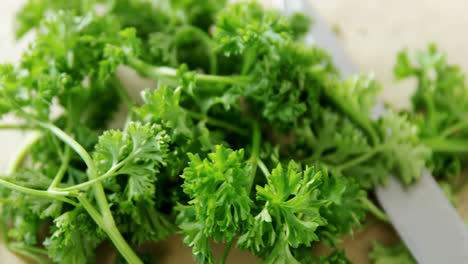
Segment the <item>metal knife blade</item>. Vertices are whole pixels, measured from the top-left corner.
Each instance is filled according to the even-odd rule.
[[[395,177],[391,177],[385,187],[376,187],[376,194],[379,201],[391,220],[393,225],[410,250],[413,255],[419,263],[430,264],[440,264],[444,263],[459,264],[468,264],[468,230],[464,223],[430,174],[428,170],[424,170],[420,179],[415,183],[404,188]],[[307,12],[314,20],[314,25],[306,37],[306,43],[310,45],[317,45],[327,50],[332,56],[335,64],[344,76],[359,72],[353,64],[330,28],[308,4],[305,0],[277,0],[276,4],[288,13],[299,12]],[[373,117],[385,115],[385,106],[379,102],[373,111]]]

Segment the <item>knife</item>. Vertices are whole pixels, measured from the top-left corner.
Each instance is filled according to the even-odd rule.
[[[404,187],[395,177],[391,177],[385,186],[377,186],[376,191],[377,199],[388,215],[392,224],[417,261],[424,264],[468,264],[468,230],[463,221],[437,184],[428,170],[424,169],[420,178],[416,183]],[[281,9],[290,14],[296,12],[306,13],[312,17],[314,22],[312,29],[306,36],[305,40],[306,44],[320,46],[330,53],[335,64],[343,76],[359,73],[357,69],[349,58],[331,29],[308,4],[305,0],[275,0],[274,4]],[[372,117],[377,118],[385,115],[386,109],[380,101],[373,110]]]

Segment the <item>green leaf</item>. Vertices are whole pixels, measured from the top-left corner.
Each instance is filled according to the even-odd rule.
[[[205,233],[205,228],[204,223],[197,219],[197,214],[195,206],[183,206],[179,205],[176,209],[180,212],[177,217],[177,222],[180,228],[184,234],[183,241],[185,245],[191,247],[192,249],[193,256],[198,262],[212,264],[216,263],[210,246],[210,239],[209,235]]]
[[[249,174],[250,167],[244,160],[244,150],[233,151],[222,146],[218,145],[215,152],[208,155],[209,159],[202,160],[198,155],[189,154],[190,161],[189,165],[181,176],[184,179],[183,190],[190,198],[189,204],[193,206],[197,213],[197,221],[202,225],[204,233],[211,237],[216,241],[232,239],[238,230],[240,230],[244,223],[250,217],[250,210],[253,203],[249,197],[248,188],[250,179]]]
[[[148,90],[143,91],[142,96],[144,101],[144,105],[135,109],[135,111],[139,118],[145,121],[145,122],[160,123],[170,130],[173,135],[181,134],[185,137],[190,137],[194,135],[191,129],[191,121],[183,110],[179,105],[181,93],[180,89],[173,90],[165,86],[160,86],[152,92]]]
[[[465,162],[465,157],[459,150],[468,145],[464,141],[468,135],[466,131],[466,118],[468,111],[468,106],[467,102],[468,90],[465,83],[465,75],[460,67],[456,65],[448,64],[445,53],[438,51],[434,44],[429,44],[427,51],[417,51],[412,61],[407,50],[400,51],[394,70],[395,75],[398,80],[409,78],[417,78],[417,88],[412,97],[412,110],[409,115],[419,127],[419,135],[424,142],[436,142],[427,145],[435,151],[427,163],[435,176],[448,178],[459,176],[461,169],[461,163]],[[455,139],[456,144],[445,144]]]
[[[115,214],[117,225],[121,231],[121,232],[130,236],[132,243],[141,244],[150,241],[157,242],[175,234],[177,230],[172,218],[158,211],[154,201],[148,200],[134,202],[128,201],[121,201],[117,195],[110,197],[109,201],[118,203],[118,207]],[[132,221],[128,221],[128,219],[132,219]]]
[[[290,31],[289,24],[285,17],[280,15],[278,11],[272,10],[264,10],[262,6],[256,2],[232,4],[227,8],[221,11],[218,15],[216,23],[216,33],[214,37],[220,49],[227,55],[234,55],[242,53],[246,49],[252,47],[260,49],[281,40],[288,38]]]
[[[330,202],[327,205],[322,207],[320,211],[321,216],[327,219],[327,225],[319,227],[318,231],[321,241],[327,244],[335,245],[339,242],[341,237],[353,232],[353,228],[361,225],[361,221],[365,220],[366,210],[361,201],[361,199],[366,197],[365,191],[361,190],[359,186],[352,178],[338,177],[324,173],[322,179],[323,183],[321,187],[320,199]]]
[[[312,168],[308,168],[304,172],[300,172],[295,163],[290,161],[287,170],[283,170],[280,163],[268,178],[268,184],[263,187],[257,186],[257,200],[262,200],[266,202],[265,206],[275,222],[274,224],[276,232],[285,232],[286,236],[284,237],[291,246],[296,247],[303,244],[310,246],[313,241],[318,241],[319,239],[316,233],[317,228],[322,225],[326,225],[326,221],[320,214],[319,209],[327,203],[327,201],[319,200],[318,197],[319,191],[318,189],[322,182],[321,172],[317,171]]]
[[[97,226],[87,213],[82,208],[76,208],[65,213],[54,219],[54,224],[51,228],[52,235],[44,241],[44,245],[49,252],[50,257],[56,262],[60,263],[83,264],[95,262],[95,249],[104,238],[104,233]]]
[[[110,130],[105,132],[100,138],[93,154],[93,158],[100,174],[104,174],[113,170],[111,176],[126,175],[125,184],[120,185],[119,189],[124,191],[124,197],[128,200],[138,201],[139,200],[152,200],[155,193],[156,174],[161,166],[166,165],[169,138],[160,126],[148,124],[144,125],[138,122],[131,122],[126,127],[124,132]],[[109,187],[118,184],[114,177],[107,182]]]
[[[397,170],[399,176],[404,183],[409,183],[417,179],[421,176],[421,172],[424,167],[426,159],[430,156],[430,150],[420,143],[418,135],[418,128],[407,120],[406,116],[397,114],[392,111],[387,111],[386,116],[380,120],[380,126],[384,135],[385,146],[388,146],[389,152],[384,153],[393,164],[393,168]]]

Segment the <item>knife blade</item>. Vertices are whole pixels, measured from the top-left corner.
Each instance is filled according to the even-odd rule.
[[[396,230],[418,262],[426,264],[439,264],[443,263],[460,264],[468,264],[468,230],[461,218],[445,196],[429,171],[425,169],[417,182],[408,186],[403,186],[395,177],[391,177],[385,186],[377,186],[376,191],[377,199],[389,217]],[[312,29],[306,36],[305,40],[307,45],[316,45],[322,47],[330,53],[335,64],[343,76],[358,73],[357,69],[349,58],[332,30],[308,4],[305,0],[277,0],[275,4],[287,13],[304,12],[312,17],[314,22]],[[385,107],[380,101],[373,110],[372,119],[385,115]]]

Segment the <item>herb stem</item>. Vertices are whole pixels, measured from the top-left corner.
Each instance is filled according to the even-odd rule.
[[[90,186],[98,182],[100,182],[110,177],[115,175],[116,170],[117,170],[122,167],[129,158],[131,158],[131,155],[124,160],[111,167],[106,173],[96,178],[94,178],[80,184],[65,188],[57,188],[57,190],[64,191],[68,191],[79,190]]]
[[[63,160],[59,169],[57,173],[49,187],[48,190],[52,190],[60,183],[64,176],[69,164],[70,160],[70,149],[68,145],[65,146],[65,151]]]
[[[175,39],[178,39],[180,35],[181,36],[183,37],[185,33],[190,32],[188,33],[192,33],[192,35],[197,36],[200,40],[206,47],[208,53],[210,64],[210,73],[212,74],[216,74],[217,70],[218,60],[216,54],[216,48],[209,34],[197,27],[188,24],[183,26],[177,31]]]
[[[94,194],[103,218],[105,221],[105,225],[101,225],[109,237],[122,254],[129,263],[141,264],[142,262],[130,247],[122,236],[117,228],[108,203],[102,184],[99,181],[94,184]],[[86,164],[88,168],[88,175],[90,180],[98,178],[98,172],[93,160],[89,154],[80,144],[59,128],[49,123],[44,123],[36,120],[32,120],[42,127],[49,130],[66,143],[74,150],[76,151]]]
[[[21,166],[24,160],[29,153],[32,148],[39,140],[42,136],[41,132],[36,131],[28,137],[23,144],[23,145],[19,150],[9,165],[7,170],[7,174],[9,175],[17,171],[20,166]]]
[[[128,93],[121,84],[118,80],[115,75],[110,80],[112,84],[115,88],[120,97],[129,107],[130,108],[134,107],[137,105],[134,100],[130,97]]]
[[[248,191],[250,192],[251,189],[254,183],[255,178],[258,164],[260,148],[261,138],[261,131],[259,125],[255,123],[254,128],[252,143],[252,152],[249,161],[251,163],[250,180]]]
[[[230,239],[226,245],[225,249],[224,249],[222,257],[218,262],[218,264],[225,264],[226,262],[227,256],[228,256],[230,251],[232,247],[233,241],[234,243],[234,238],[233,238],[231,239]]]
[[[130,67],[134,69],[142,75],[149,78],[166,80],[175,84],[178,78],[178,73],[177,69],[169,67],[162,66],[160,67],[156,67],[146,63],[138,59],[130,59],[128,63]],[[206,74],[196,73],[194,77],[195,77],[195,81],[203,83],[212,84],[245,84],[249,82],[251,78],[244,76],[230,76],[212,75]],[[213,89],[219,89],[218,87],[212,86]],[[224,87],[221,87],[222,91],[224,91]]]
[[[5,246],[9,247],[10,242],[9,241],[7,231],[7,226],[4,217],[2,217],[0,225],[2,239]]]
[[[340,165],[334,167],[334,171],[335,170],[339,173],[347,169],[363,162],[369,159],[382,150],[387,146],[383,144],[376,147],[370,151],[367,152],[347,162]]]
[[[262,160],[259,159],[257,160],[258,166],[261,170],[267,179],[270,175],[270,173],[268,169],[265,164],[264,164]]]
[[[21,124],[3,124],[1,125],[0,126],[0,130],[9,130],[7,129],[16,130],[24,130],[33,129],[33,128],[27,125]]]
[[[123,237],[113,221],[111,223],[107,220],[105,215],[104,217],[100,215],[86,198],[84,194],[78,195],[78,199],[85,209],[90,215],[93,219],[102,229],[106,231],[113,243],[128,263],[135,264],[143,264],[143,263],[128,244]]]
[[[22,248],[26,249],[31,252],[36,254],[41,255],[48,256],[48,251],[42,248],[37,248],[39,247],[30,246],[22,243],[16,242],[12,242],[14,243],[10,243],[10,246],[18,248]]]
[[[371,201],[366,197],[363,197],[359,200],[365,205],[369,212],[370,212],[378,219],[386,223],[390,223],[390,220],[386,214],[381,210]]]
[[[468,126],[468,120],[464,120],[454,125],[447,128],[443,131],[440,133],[439,137],[441,138],[445,138],[448,136],[449,136],[463,128]]]
[[[79,205],[66,197],[67,196],[73,196],[73,193],[69,192],[57,191],[53,190],[49,191],[38,190],[25,187],[12,183],[2,179],[0,179],[0,185],[6,188],[26,194],[35,196],[39,196],[58,200],[69,203],[75,206]]]
[[[438,137],[436,138],[423,138],[421,139],[422,143],[428,147],[433,151],[436,152],[454,153],[459,153],[468,152],[468,141],[464,139],[455,139],[457,138],[451,139]]]
[[[10,244],[7,248],[14,252],[20,254],[29,258],[35,261],[40,264],[50,264],[51,262],[44,259],[35,252],[31,250],[31,248],[22,245],[14,244]]]
[[[249,131],[238,127],[227,122],[210,117],[207,116],[187,109],[184,109],[187,114],[191,117],[195,119],[202,120],[211,125],[230,130],[244,136],[248,136],[250,133]]]

